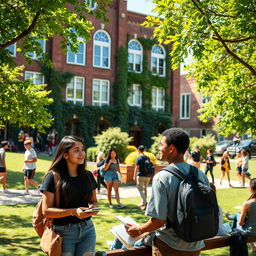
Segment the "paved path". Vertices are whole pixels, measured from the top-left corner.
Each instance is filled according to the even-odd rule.
[[[8,193],[4,193],[0,190],[0,205],[5,205],[26,204],[30,204],[38,202],[41,197],[42,196],[38,194],[36,190],[31,189],[30,191],[30,195],[24,195],[25,190],[15,190],[11,189]],[[135,185],[130,185],[132,186],[124,186],[119,188],[121,198],[135,197],[139,196],[138,190],[137,189]],[[225,180],[224,179],[222,187],[219,183],[219,182],[218,178],[216,181],[216,185],[217,189],[228,188],[229,188],[227,180]],[[98,195],[97,194],[98,199],[107,199],[106,194],[107,193],[102,193]],[[237,181],[232,181],[233,182],[231,184],[235,187],[240,187]],[[151,186],[149,186],[148,190],[150,195],[151,191]],[[102,189],[102,192],[105,192],[105,189]],[[248,187],[248,183],[246,183],[246,187]]]

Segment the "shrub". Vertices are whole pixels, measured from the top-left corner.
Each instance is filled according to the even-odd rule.
[[[197,137],[190,137],[190,142],[189,147],[191,150],[194,149],[194,148],[193,144],[200,138]]]
[[[97,147],[89,147],[88,149],[87,147],[86,155],[86,159],[90,161],[96,161],[97,155]]]
[[[126,163],[124,164],[131,165],[135,165],[135,161],[138,156],[139,156],[139,152],[137,151],[135,152],[130,153],[127,157],[126,157],[124,162]],[[152,153],[148,152],[145,152],[144,150],[144,154],[149,157],[152,163],[157,164],[158,164],[158,162],[156,158]]]
[[[100,151],[104,152],[105,156],[107,156],[108,152],[111,148],[115,148],[118,154],[120,161],[124,160],[128,152],[127,147],[131,139],[128,134],[129,133],[123,132],[121,132],[121,129],[117,127],[113,128],[110,128],[98,135],[94,137],[95,141],[97,145],[97,152],[101,152]]]
[[[137,149],[134,145],[128,145],[127,147],[128,153],[130,153],[138,150]]]
[[[154,141],[152,145],[149,150],[153,155],[158,156],[159,154],[159,148],[161,141],[162,135],[160,134],[156,135],[158,136],[154,136],[150,138]]]
[[[200,153],[202,158],[205,159],[207,154],[207,150],[211,148],[214,154],[216,143],[216,141],[214,135],[209,134],[209,135],[203,137],[196,140],[192,145],[191,149],[194,150],[196,146],[199,146],[200,148]]]

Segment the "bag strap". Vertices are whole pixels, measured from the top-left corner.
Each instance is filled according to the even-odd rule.
[[[167,171],[171,173],[175,176],[181,180],[184,180],[186,177],[186,175],[185,175],[176,167],[172,165],[169,165],[164,168],[160,170],[162,171],[163,170]]]
[[[54,176],[55,192],[55,206],[58,208],[60,204],[60,195],[59,188],[60,176],[57,172],[53,171],[52,170],[53,177]]]
[[[197,178],[198,178],[198,168],[195,167],[191,165],[190,166],[189,174],[187,175],[186,175],[180,171],[177,167],[172,165],[169,165],[164,168],[160,170],[163,170],[168,171],[181,180],[184,180],[187,176],[192,174],[193,175]]]

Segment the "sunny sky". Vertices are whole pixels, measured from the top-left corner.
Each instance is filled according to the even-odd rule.
[[[152,15],[151,11],[154,7],[154,6],[151,0],[128,0],[128,5],[127,3],[128,9],[128,10],[139,13],[143,14]]]

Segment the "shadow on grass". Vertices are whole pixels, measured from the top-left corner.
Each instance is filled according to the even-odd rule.
[[[20,255],[45,255],[40,250],[39,246],[40,242],[39,238],[35,236],[31,237],[27,237],[25,238],[21,236],[17,236],[10,238],[5,238],[1,233],[0,238],[0,247],[4,247],[5,248],[5,252],[1,252],[1,256]]]

